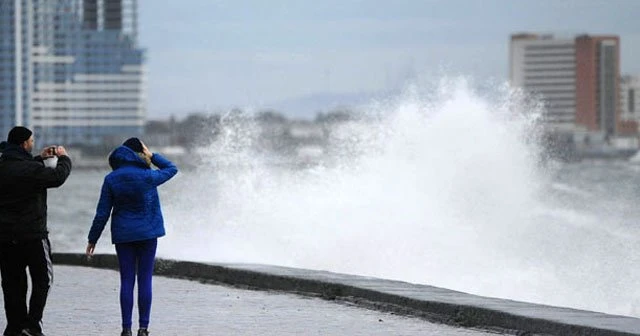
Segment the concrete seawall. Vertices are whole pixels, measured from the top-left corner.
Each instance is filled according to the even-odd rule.
[[[222,283],[245,288],[280,291],[320,297],[331,300],[343,300],[374,309],[422,317],[428,320],[458,326],[510,331],[518,335],[640,335],[640,319],[565,308],[477,296],[436,287],[365,277],[326,272],[264,265],[204,263],[157,259],[155,274],[170,277],[194,279],[206,282]],[[117,269],[116,255],[95,255],[90,261],[82,254],[58,253],[53,255],[54,264]]]

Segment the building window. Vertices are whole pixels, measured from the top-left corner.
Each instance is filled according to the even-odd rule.
[[[633,89],[629,89],[628,94],[628,110],[630,113],[634,113],[635,111],[635,90]]]

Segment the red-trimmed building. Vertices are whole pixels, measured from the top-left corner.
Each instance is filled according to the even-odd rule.
[[[516,34],[511,36],[510,51],[510,80],[512,85],[539,96],[544,101],[546,109],[545,120],[552,130],[601,134],[605,137],[618,136],[633,136],[638,134],[638,125],[635,120],[622,120],[620,81],[620,40],[618,36],[610,35],[581,35],[569,38],[557,38],[551,35],[525,34]]]

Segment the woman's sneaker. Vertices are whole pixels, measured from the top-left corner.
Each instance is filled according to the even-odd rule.
[[[146,328],[142,328],[138,330],[137,336],[149,336],[149,332]]]
[[[132,336],[132,331],[129,329],[123,329],[123,331],[122,331],[120,336]]]

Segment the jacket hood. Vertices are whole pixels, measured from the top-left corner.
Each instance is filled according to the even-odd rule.
[[[113,171],[121,167],[126,166],[137,166],[143,168],[150,168],[144,160],[138,156],[138,154],[131,149],[125,146],[119,146],[111,153],[108,160]]]

